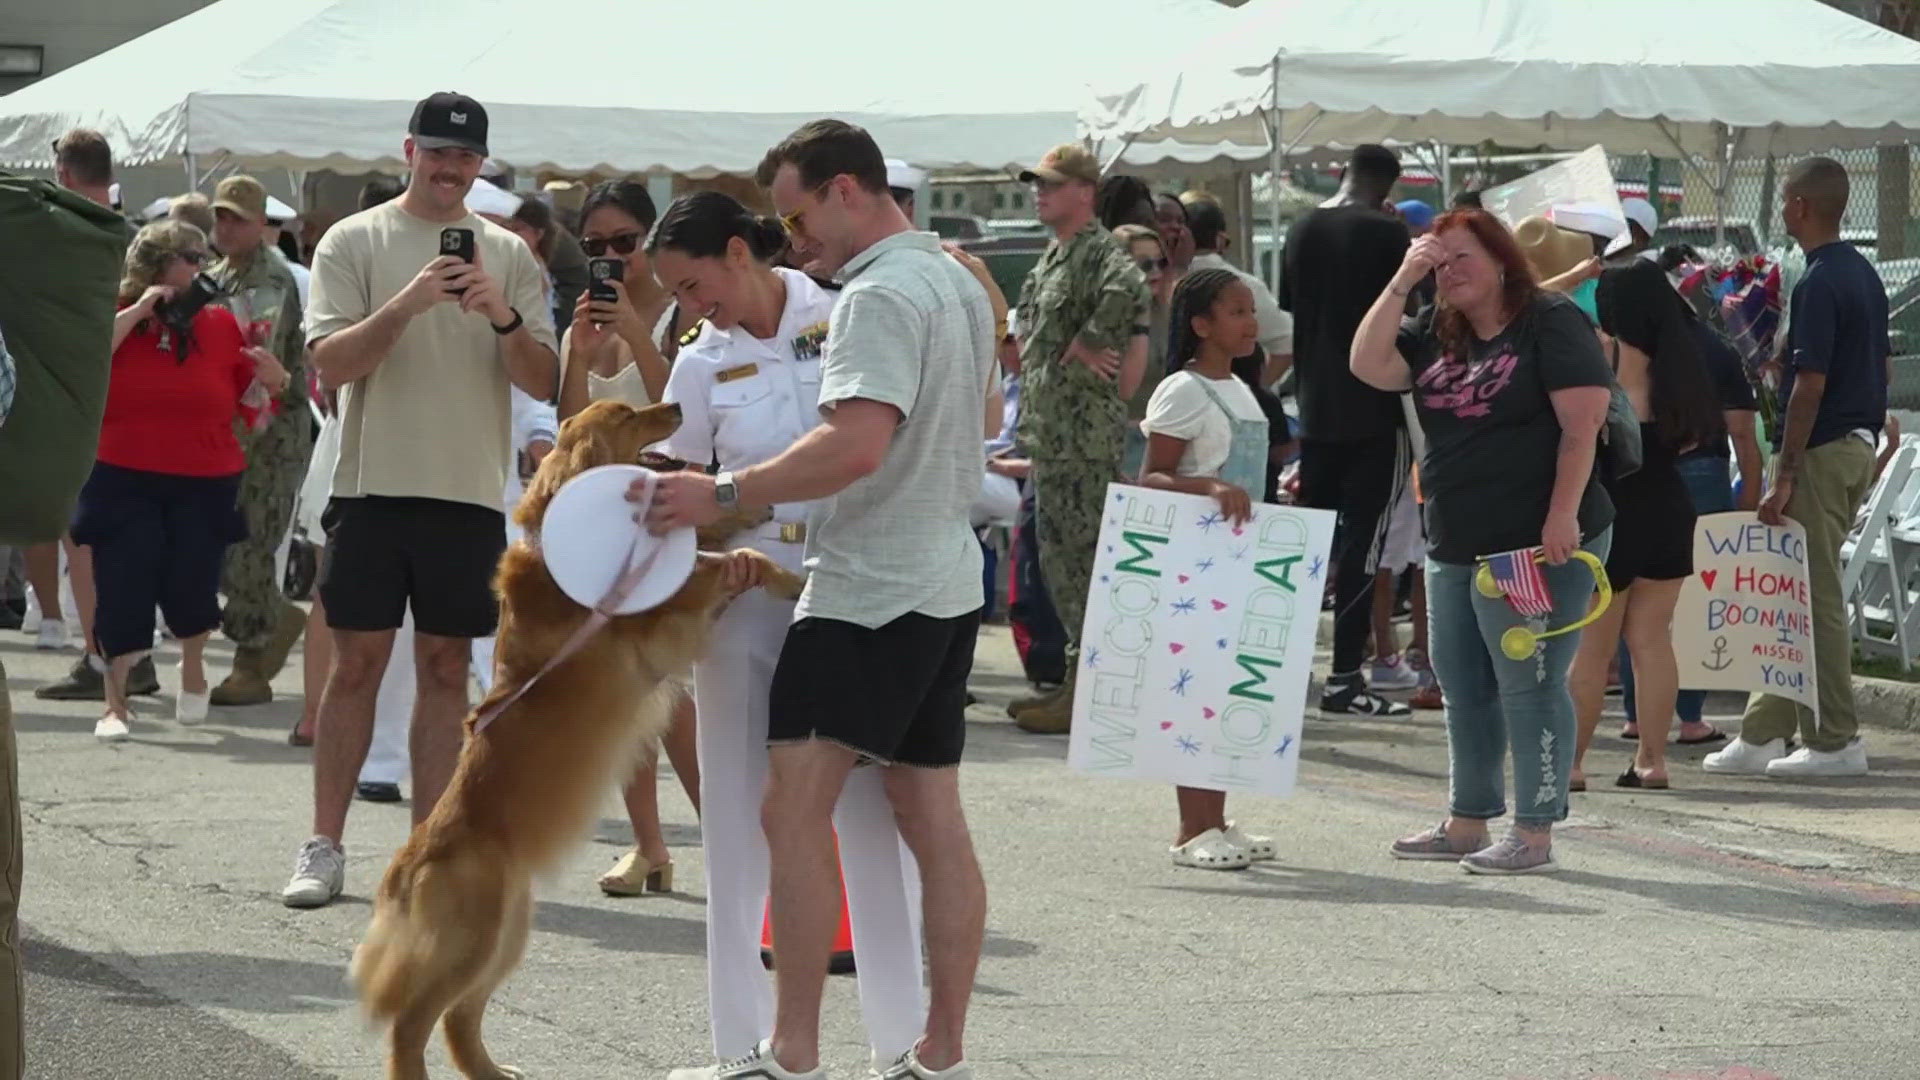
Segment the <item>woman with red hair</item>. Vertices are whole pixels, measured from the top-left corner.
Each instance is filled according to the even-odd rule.
[[[1427,442],[1420,468],[1430,549],[1426,570],[1432,665],[1443,691],[1451,761],[1450,817],[1436,826],[1393,843],[1398,858],[1454,860],[1470,872],[1504,874],[1552,871],[1551,826],[1566,817],[1577,727],[1566,680],[1579,635],[1547,636],[1525,660],[1507,658],[1500,637],[1520,620],[1506,601],[1481,596],[1473,584],[1478,559],[1509,551],[1540,552],[1542,581],[1557,624],[1584,616],[1595,584],[1586,568],[1569,560],[1582,547],[1604,559],[1610,544],[1613,507],[1596,474],[1596,444],[1610,404],[1612,373],[1587,319],[1569,300],[1539,289],[1512,234],[1485,210],[1460,209],[1443,216],[1409,250],[1400,268],[1359,325],[1349,358],[1354,375],[1381,390],[1411,391]],[[1411,291],[1432,273],[1438,301],[1421,319],[1403,329],[1400,317]],[[1492,843],[1488,823],[1508,813],[1502,767],[1510,744],[1514,769],[1514,828],[1505,839]]]

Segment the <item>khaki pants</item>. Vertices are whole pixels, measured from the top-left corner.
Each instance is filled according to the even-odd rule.
[[[1840,585],[1840,550],[1861,504],[1872,485],[1875,454],[1863,441],[1850,435],[1807,451],[1803,471],[1787,503],[1786,516],[1802,524],[1806,531],[1818,708],[1812,711],[1788,698],[1759,692],[1750,697],[1743,717],[1741,737],[1751,744],[1796,736],[1811,749],[1828,752],[1841,750],[1856,736],[1858,724],[1851,680],[1852,640]]]
[[[22,832],[17,780],[17,753],[4,666],[0,664],[0,816],[0,869],[4,874],[4,882],[0,884],[0,1080],[19,1080],[24,1076],[23,977],[17,913],[22,881]]]

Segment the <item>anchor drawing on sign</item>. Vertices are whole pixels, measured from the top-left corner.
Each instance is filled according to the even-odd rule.
[[[1712,652],[1713,662],[1701,661],[1702,667],[1711,671],[1722,671],[1732,666],[1732,661],[1728,654],[1728,645],[1726,637],[1722,635],[1715,638]]]

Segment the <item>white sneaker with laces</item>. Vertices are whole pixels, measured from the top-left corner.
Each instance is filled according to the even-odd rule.
[[[103,742],[114,743],[127,741],[130,736],[130,730],[126,722],[110,714],[102,717],[96,724],[94,731],[95,737]]]
[[[37,626],[35,648],[42,651],[56,651],[64,649],[68,642],[68,632],[65,622],[61,620],[41,618]]]
[[[919,1062],[916,1047],[903,1054],[889,1066],[883,1069],[876,1068],[870,1080],[974,1080],[974,1072],[969,1064],[964,1060],[944,1070],[933,1071]]]
[[[1741,775],[1768,775],[1770,762],[1787,756],[1786,739],[1775,739],[1763,744],[1752,743],[1742,737],[1733,739],[1724,749],[1706,755],[1702,762],[1703,770],[1710,773]]]
[[[183,681],[175,702],[175,721],[184,725],[196,724],[206,720],[209,714],[210,700],[210,688],[206,688],[197,693],[186,690]]]
[[[314,836],[303,844],[297,854],[293,876],[282,892],[283,904],[295,908],[315,908],[324,906],[339,896],[344,886],[344,852],[325,837]]]
[[[1869,769],[1863,740],[1855,738],[1839,751],[1822,751],[1803,746],[1791,754],[1769,762],[1764,769],[1767,776],[1792,778],[1809,777],[1847,777],[1868,775]]]
[[[806,1073],[798,1073],[783,1069],[773,1057],[770,1040],[763,1040],[753,1051],[738,1059],[715,1066],[673,1069],[669,1075],[669,1080],[827,1080],[824,1065]]]

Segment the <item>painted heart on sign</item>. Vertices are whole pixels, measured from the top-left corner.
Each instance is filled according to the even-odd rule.
[[[1709,569],[1700,571],[1700,575],[1705,586],[1710,592],[1713,588],[1715,579],[1718,572],[1716,569]]]
[[[1170,730],[1173,726],[1173,722],[1169,721],[1163,721],[1160,725],[1160,730]]]
[[[1178,581],[1183,584],[1187,583],[1190,579],[1188,575],[1182,574],[1177,575]]]
[[[1237,537],[1243,535],[1244,528],[1240,526],[1234,526],[1231,530],[1232,535]]]
[[[1178,643],[1170,643],[1169,648],[1171,653],[1176,655],[1183,651],[1185,647],[1184,644]]]
[[[1214,710],[1210,708],[1203,707],[1203,715],[1206,719],[1210,719],[1214,718],[1216,714]]]
[[[1224,610],[1228,605],[1223,601],[1216,599],[1211,601],[1213,609],[1216,611]]]

